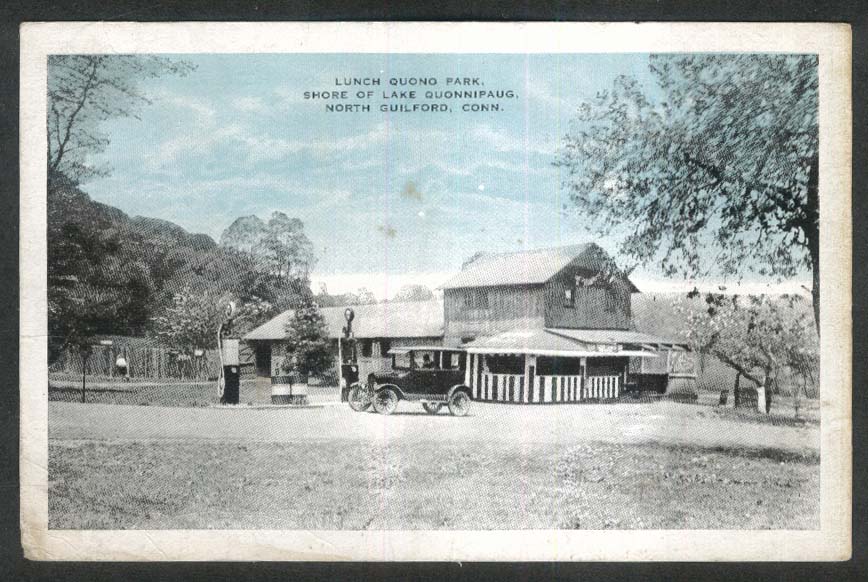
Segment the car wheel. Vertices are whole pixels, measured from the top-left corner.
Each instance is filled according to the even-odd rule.
[[[348,402],[351,409],[356,412],[360,412],[365,410],[371,406],[371,399],[367,388],[356,383],[351,389],[348,398]]]
[[[438,413],[441,409],[443,405],[437,402],[424,402],[423,407],[427,413],[433,415]]]
[[[453,393],[448,402],[448,407],[451,414],[455,416],[465,416],[468,412],[470,404],[470,398],[467,393],[462,390],[458,390]]]
[[[398,395],[394,390],[388,388],[379,391],[374,395],[373,402],[373,406],[375,411],[381,414],[388,415],[392,413],[396,408],[399,400]]]

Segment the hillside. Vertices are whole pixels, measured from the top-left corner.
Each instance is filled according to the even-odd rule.
[[[223,248],[207,235],[191,233],[170,221],[137,216],[131,217],[117,208],[92,200],[88,194],[69,182],[55,181],[48,190],[48,264],[50,323],[52,334],[68,334],[71,323],[62,319],[75,319],[77,314],[87,311],[88,333],[132,335],[142,335],[149,326],[154,315],[170,302],[173,295],[186,287],[196,293],[237,291],[250,270],[247,259],[235,250]]]

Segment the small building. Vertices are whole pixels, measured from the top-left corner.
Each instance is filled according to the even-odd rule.
[[[358,344],[359,378],[365,378],[370,371],[389,367],[388,350],[416,345],[459,347],[467,352],[466,381],[475,399],[529,403],[567,402],[618,397],[624,389],[666,391],[673,362],[684,362],[685,344],[635,331],[631,315],[631,296],[639,290],[598,245],[592,243],[518,252],[481,255],[463,266],[462,270],[442,286],[444,300],[409,303],[385,303],[355,306],[354,334]],[[274,374],[283,358],[282,347],[286,323],[293,312],[287,311],[244,337],[254,346],[259,374]],[[337,362],[337,343],[345,324],[342,307],[323,309]],[[682,370],[678,378],[691,376]]]
[[[390,365],[389,350],[393,347],[408,347],[416,345],[442,345],[444,323],[442,301],[421,301],[417,302],[390,302],[352,306],[356,314],[353,324],[353,334],[355,339],[360,376],[364,378],[372,371],[384,369]],[[244,339],[252,348],[255,355],[257,376],[279,376],[285,355],[286,324],[294,314],[294,310],[288,310],[247,334]],[[335,357],[335,374],[337,374],[338,342],[343,336],[343,329],[346,324],[344,313],[346,306],[321,308],[331,342],[331,349]],[[343,339],[342,349],[347,349],[348,343]]]

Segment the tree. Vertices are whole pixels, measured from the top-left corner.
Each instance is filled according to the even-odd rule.
[[[286,372],[296,371],[305,377],[311,374],[321,374],[333,366],[334,361],[330,352],[327,328],[322,315],[316,303],[308,299],[294,311],[293,317],[286,323],[286,358],[283,367]]]
[[[260,314],[266,317],[296,306],[299,302],[310,298],[309,273],[315,263],[312,243],[305,234],[303,222],[296,218],[290,218],[282,212],[274,212],[267,223],[255,216],[239,217],[221,235],[220,246],[228,252],[233,252],[245,263],[232,271],[237,274],[238,284],[233,287],[234,291],[244,303],[259,303],[263,307]]]
[[[393,301],[415,302],[420,301],[426,301],[434,299],[434,294],[428,287],[418,284],[409,284],[401,287],[396,294]]]
[[[76,186],[84,179],[107,172],[90,164],[89,156],[103,151],[109,140],[99,127],[103,121],[116,117],[135,117],[139,107],[150,102],[138,87],[138,80],[166,74],[185,74],[193,69],[189,64],[160,57],[91,55],[51,55],[48,64],[47,160],[48,166],[48,264],[49,354],[52,359],[65,347],[76,344],[86,360],[93,334],[141,332],[149,317],[155,285],[143,254],[130,256],[125,247],[136,242],[125,239],[105,213],[92,212],[97,207]]]
[[[282,212],[274,212],[267,223],[255,216],[238,217],[222,234],[220,241],[222,246],[235,249],[251,256],[261,268],[281,280],[285,280],[293,278],[307,280],[310,271],[315,263],[312,243],[305,234],[303,222],[297,218],[291,218]]]
[[[164,313],[154,318],[154,335],[163,344],[191,356],[195,349],[214,349],[217,343],[217,329],[224,316],[223,309],[230,299],[229,295],[215,296],[209,293],[199,293],[188,287],[174,295],[172,304],[165,309]]]
[[[817,57],[809,55],[651,55],[649,67],[657,87],[643,87],[635,78],[619,77],[611,89],[582,105],[555,163],[569,172],[564,183],[573,203],[588,216],[599,233],[621,236],[621,254],[644,265],[658,259],[665,274],[698,277],[715,272],[742,277],[747,271],[783,279],[809,269],[813,276],[812,294],[815,326],[819,326],[818,86]],[[703,247],[714,251],[703,255]]]
[[[95,335],[140,332],[148,324],[151,302],[154,295],[154,285],[148,265],[144,263],[142,257],[129,255],[119,232],[103,216],[87,213],[88,206],[82,204],[81,193],[63,179],[55,185],[54,195],[49,197],[48,212],[48,298],[49,356],[52,361],[67,347],[76,346],[84,355]]]
[[[221,233],[220,242],[221,246],[233,248],[245,253],[261,258],[262,250],[262,241],[266,237],[268,229],[265,223],[258,217],[253,215],[238,218],[228,227]]]
[[[86,178],[105,173],[106,169],[95,167],[87,156],[104,151],[109,139],[100,127],[101,123],[111,118],[126,117],[138,118],[138,108],[151,102],[138,86],[141,80],[169,74],[186,75],[195,68],[189,63],[164,57],[136,55],[50,55],[48,65],[48,116],[47,120],[48,140],[47,147],[49,182],[60,173],[77,184]]]
[[[373,293],[365,287],[361,287],[355,292],[349,292],[340,294],[330,295],[325,284],[320,284],[319,291],[315,297],[316,303],[323,307],[335,307],[356,305],[375,304],[377,300]]]
[[[290,218],[283,212],[274,212],[268,222],[266,236],[262,242],[269,267],[279,277],[289,278],[294,277],[307,280],[311,269],[315,262],[312,244],[304,232],[303,222],[297,218]]]
[[[236,301],[236,311],[233,317],[231,333],[233,337],[242,336],[263,320],[263,313],[268,314],[272,312],[270,304],[255,300],[241,302],[236,295],[227,292],[195,291],[190,286],[173,295],[172,303],[158,316],[154,318],[154,336],[163,344],[187,355],[192,355],[196,349],[214,349],[217,344],[216,336],[218,327],[225,317],[225,307],[231,301]]]
[[[773,298],[764,295],[742,297],[709,292],[701,303],[694,302],[678,305],[686,322],[686,335],[694,352],[712,355],[737,372],[738,375],[766,388],[767,402],[770,402],[772,383],[777,381],[782,371],[789,370],[790,376],[801,377],[813,374],[819,364],[818,341],[802,298],[792,295]],[[699,297],[698,290],[689,294],[690,300]]]

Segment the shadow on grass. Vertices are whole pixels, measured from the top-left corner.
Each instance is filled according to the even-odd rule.
[[[785,414],[772,410],[771,414],[764,414],[754,410],[748,409],[738,409],[726,407],[714,406],[707,407],[716,417],[734,420],[740,422],[780,426],[795,427],[815,426],[819,424],[820,418],[812,416],[801,416],[797,418],[793,415]]]
[[[717,454],[754,460],[768,460],[778,463],[820,464],[820,451],[799,451],[785,450],[772,447],[750,446],[729,446],[721,445],[705,446],[689,444],[667,444],[651,440],[636,443],[635,446],[640,447],[644,446],[661,448],[684,454],[701,455]],[[600,443],[601,447],[613,445],[606,443]]]

